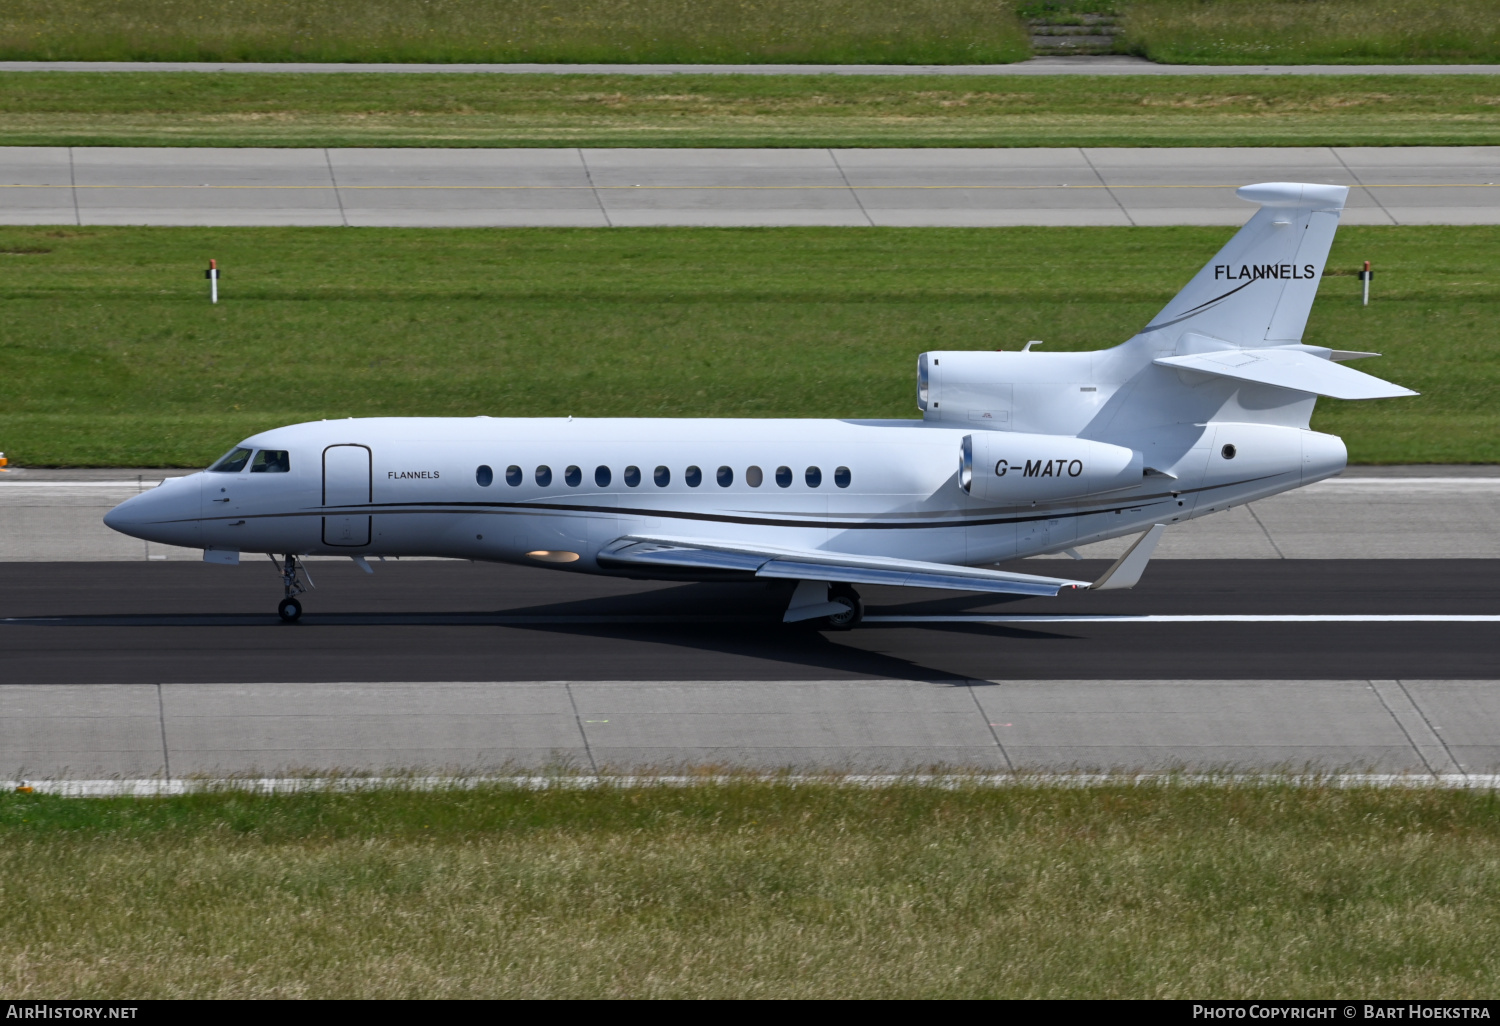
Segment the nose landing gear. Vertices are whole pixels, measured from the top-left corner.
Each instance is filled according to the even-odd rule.
[[[312,587],[313,581],[298,556],[294,554],[286,554],[282,562],[278,564],[284,588],[285,596],[278,605],[278,614],[281,620],[288,623],[296,622],[302,614],[302,606],[296,596],[305,590],[298,575],[306,575],[308,585]],[[272,562],[277,563],[274,556],[271,556]]]

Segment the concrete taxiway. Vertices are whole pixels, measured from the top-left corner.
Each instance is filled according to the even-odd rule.
[[[1240,225],[1252,209],[1233,195],[1236,186],[1255,181],[1305,181],[1351,186],[1343,224],[1500,224],[1500,147],[1393,147],[1178,148],[662,149],[357,149],[0,147],[0,224],[142,225],[505,226],[773,226]]]
[[[1495,681],[1347,680],[1287,681],[1014,681],[592,682],[59,686],[7,689],[0,747],[4,773],[17,779],[56,778],[226,776],[302,770],[385,771],[395,769],[481,774],[544,770],[625,772],[706,765],[753,770],[895,772],[947,767],[987,771],[1049,772],[1098,769],[1360,770],[1428,776],[1485,775],[1497,764]]]
[[[867,588],[868,625],[845,634],[786,628],[776,622],[783,595],[762,585],[678,585],[598,579],[533,569],[437,561],[379,565],[373,578],[342,562],[318,565],[305,621],[292,627],[275,621],[276,578],[269,567],[163,563],[0,563],[0,773],[34,778],[270,773],[299,769],[467,771],[715,766],[873,771],[955,766],[989,770],[1314,768],[1424,774],[1487,773],[1500,766],[1500,707],[1495,639],[1500,613],[1500,561],[1171,561],[1155,562],[1136,591],[1005,602],[989,597]],[[1139,620],[1188,612],[1193,622]],[[1077,563],[1083,577],[1103,566]]]

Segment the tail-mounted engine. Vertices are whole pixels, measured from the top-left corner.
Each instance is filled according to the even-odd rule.
[[[1049,435],[983,431],[963,437],[958,482],[965,492],[983,499],[1005,502],[1029,502],[1064,499],[1131,489],[1142,484],[1144,469],[1142,453],[1129,448],[1089,440]]]
[[[1113,388],[1096,380],[1093,353],[938,351],[920,354],[918,368],[918,404],[926,422],[961,423],[974,430],[1022,431],[1076,435],[1094,418]]]

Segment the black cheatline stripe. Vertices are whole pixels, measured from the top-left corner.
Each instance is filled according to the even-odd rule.
[[[1136,501],[1115,507],[1069,512],[1053,511],[1030,516],[981,518],[953,521],[883,522],[854,522],[831,520],[791,520],[666,510],[632,511],[609,507],[537,504],[497,509],[481,503],[458,509],[448,508],[458,504],[438,503],[425,504],[428,508],[380,508],[377,513],[384,516],[459,513],[467,514],[522,515],[534,511],[582,514],[610,513],[624,516],[724,523],[758,526],[852,530],[921,530],[1029,522],[1101,514],[1153,504]],[[171,522],[179,523],[296,518],[303,517],[376,515],[367,508],[359,507],[352,511],[346,509],[324,510],[320,508],[294,513],[250,514]]]
[[[1170,326],[1189,318],[1208,307],[1236,293],[1249,285],[1261,280],[1272,280],[1264,278],[1252,278],[1251,280],[1213,299],[1207,301],[1197,306],[1169,321],[1159,323],[1149,324],[1141,329],[1141,333]]]
[[[1159,504],[1162,496],[1134,497],[1119,504],[1090,509],[1067,511],[1045,511],[1034,515],[985,517],[946,521],[852,522],[825,518],[796,520],[681,511],[567,504],[467,502],[388,503],[354,507],[316,508],[292,513],[246,514],[172,521],[178,523],[224,521],[235,519],[277,519],[316,516],[409,515],[486,512],[509,515],[520,515],[534,511],[612,515],[727,523],[755,526],[798,527],[851,530],[909,530],[980,526],[1082,517]],[[1187,495],[1269,479],[1280,475],[1273,474],[1226,483],[1179,491],[1177,495]]]

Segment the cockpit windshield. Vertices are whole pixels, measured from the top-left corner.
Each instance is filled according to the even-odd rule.
[[[214,472],[231,473],[241,472],[252,455],[252,449],[236,447],[222,457],[207,469]]]
[[[251,465],[251,473],[286,473],[290,471],[288,451],[276,450],[260,450],[256,455]]]

